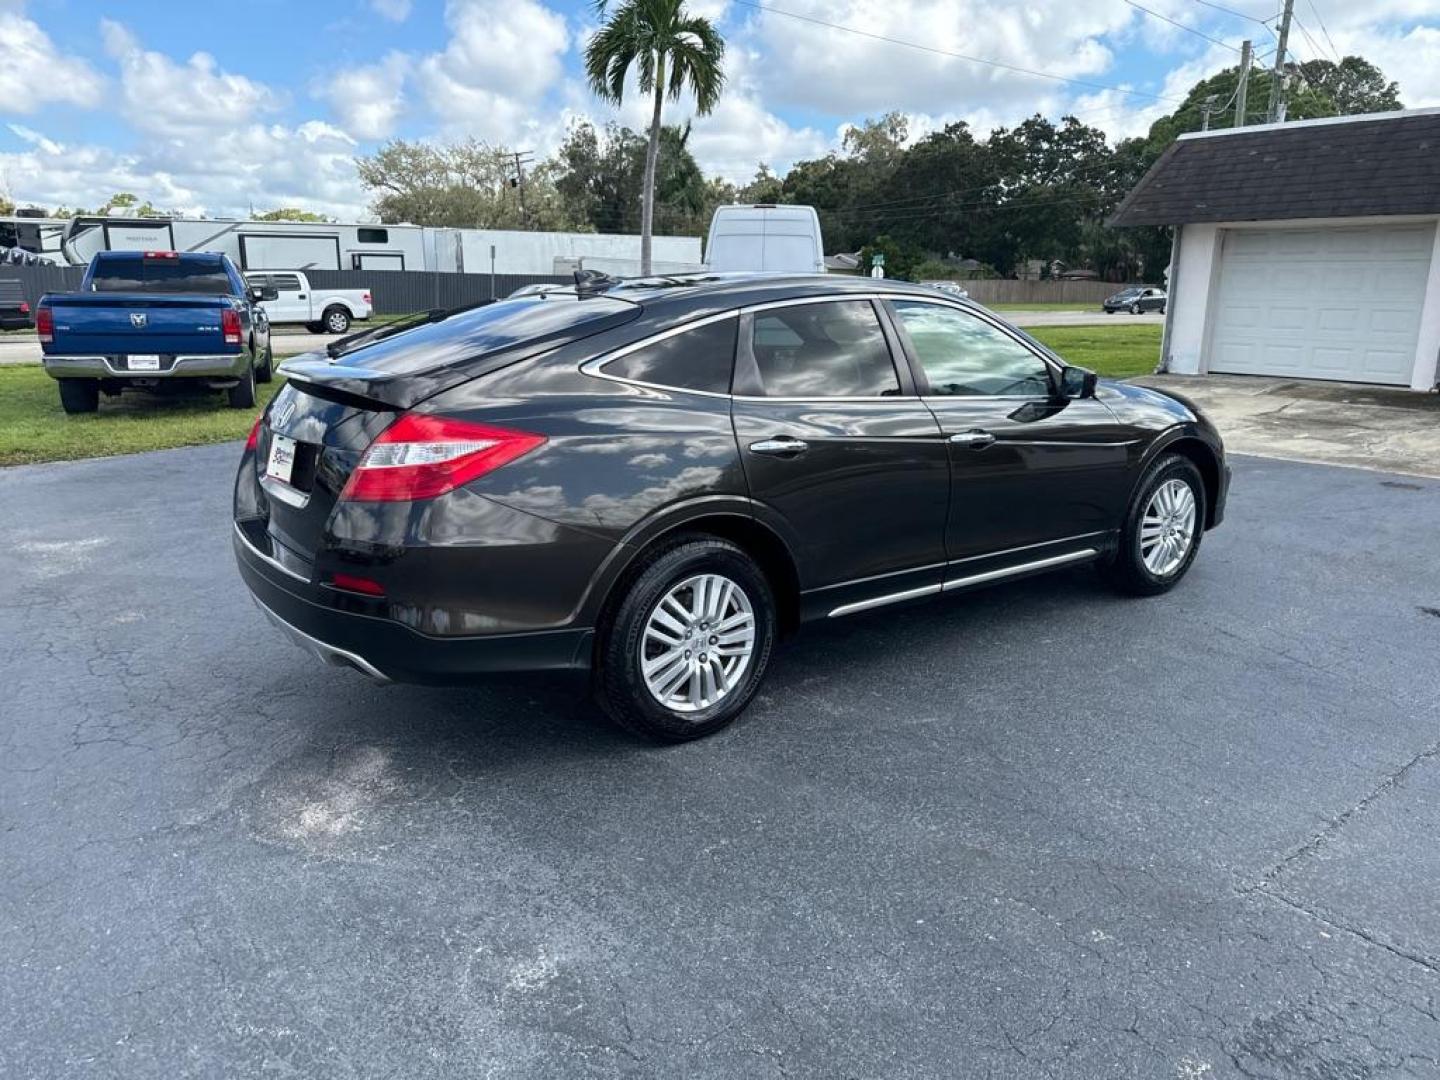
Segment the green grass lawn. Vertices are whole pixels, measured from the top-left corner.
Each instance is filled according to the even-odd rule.
[[[1039,327],[1029,328],[1027,332],[1055,351],[1071,364],[1090,369],[1105,377],[1126,378],[1153,372],[1159,360],[1162,326],[1157,323],[1153,325],[1140,325]]]
[[[115,455],[141,451],[244,439],[259,411],[280,384],[280,380],[258,387],[261,397],[255,409],[230,409],[220,392],[184,398],[156,397],[132,392],[115,399],[103,397],[97,414],[68,416],[61,409],[56,382],[45,374],[41,365],[0,366],[0,466]]]

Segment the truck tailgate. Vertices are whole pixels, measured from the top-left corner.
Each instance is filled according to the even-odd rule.
[[[46,354],[95,355],[119,355],[137,353],[207,355],[239,352],[239,346],[224,344],[220,312],[231,305],[225,298],[103,293],[59,295],[48,298],[54,317],[54,339]]]

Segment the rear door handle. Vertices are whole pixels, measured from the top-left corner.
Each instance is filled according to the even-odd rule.
[[[949,436],[949,442],[974,450],[981,450],[997,442],[995,435],[987,431],[976,429]]]
[[[749,450],[753,453],[775,456],[795,456],[804,452],[808,449],[808,444],[802,440],[786,436],[782,436],[749,444]]]

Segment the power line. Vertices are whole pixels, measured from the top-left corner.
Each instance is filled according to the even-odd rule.
[[[770,13],[891,44],[1022,74],[1097,90],[1103,90],[1161,101],[1182,101],[1175,97],[1071,78],[1007,63],[943,49],[920,43],[892,37],[777,8],[754,0],[734,0],[737,4]]]
[[[1203,6],[1220,11],[1229,15],[1254,22],[1262,25],[1266,25],[1264,20],[1259,18],[1216,3],[1211,2],[1211,0],[1194,0],[1194,2]]]
[[[1210,42],[1232,50],[1237,53],[1241,51],[1239,47],[1230,44],[1162,14],[1142,5],[1134,0],[1122,0],[1129,6],[1164,22]]]
[[[1332,53],[1336,58],[1336,62],[1340,63],[1342,59],[1340,52],[1335,46],[1321,15],[1313,0],[1307,0],[1311,10],[1315,16],[1325,39],[1329,45]]]

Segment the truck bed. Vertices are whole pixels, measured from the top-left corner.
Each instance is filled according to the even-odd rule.
[[[233,306],[227,297],[196,295],[166,295],[109,292],[105,293],[52,294],[45,300],[54,313],[54,340],[42,346],[46,356],[121,356],[135,353],[167,355],[206,355],[239,354],[242,345],[224,343],[220,312]]]

